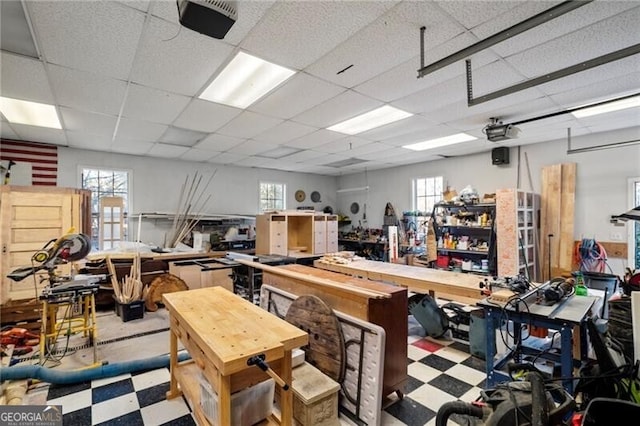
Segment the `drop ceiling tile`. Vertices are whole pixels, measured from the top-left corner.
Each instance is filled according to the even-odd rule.
[[[425,37],[430,46],[437,46],[463,32],[463,28],[438,9],[429,6],[423,2],[410,1],[400,3],[349,39],[323,57],[319,61],[308,67],[305,71],[341,86],[350,88],[411,59],[420,53],[417,49],[421,26],[426,26]],[[346,67],[351,67],[342,72]]]
[[[81,71],[49,64],[48,71],[57,101],[61,105],[76,109],[84,109],[93,112],[114,115],[118,115],[126,92],[126,82],[98,74]]]
[[[463,1],[436,1],[437,5],[453,18],[462,24],[465,28],[470,29],[490,20],[505,13],[514,8],[518,7],[520,2],[486,1],[471,2]],[[504,29],[514,24],[505,22]]]
[[[313,158],[303,161],[305,164],[320,165],[325,165],[339,161],[347,160],[351,157],[347,155],[327,154],[319,157]]]
[[[96,134],[89,130],[83,129],[73,130],[67,131],[68,146],[73,148],[94,150],[103,151],[109,151],[112,145],[111,136],[104,134]]]
[[[152,16],[143,36],[141,43],[131,75],[132,81],[143,85],[189,96],[193,96],[199,93],[205,84],[233,52],[233,48],[219,40],[189,30],[185,28],[179,29],[173,24]]]
[[[324,175],[333,176],[337,176],[341,174],[340,169],[319,165],[307,165],[304,170],[307,173]]]
[[[304,72],[299,72],[292,77],[275,90],[256,102],[248,108],[249,110],[284,119],[289,119],[337,95],[345,90],[344,88],[319,79]]]
[[[310,150],[303,150],[282,158],[283,161],[294,163],[303,162],[310,159],[315,158],[326,155],[327,153]]]
[[[372,110],[383,105],[382,103],[360,94],[353,91],[349,90],[333,98],[294,117],[293,121],[317,127],[324,128]]]
[[[211,102],[198,99],[193,99],[186,108],[175,121],[175,125],[180,127],[199,131],[210,132],[214,132],[237,116],[242,113],[242,110]]]
[[[623,1],[590,2],[579,8],[526,31],[522,34],[511,38],[495,45],[491,49],[500,55],[506,57],[529,49],[535,46],[563,36],[599,21],[623,12],[637,6],[637,2]],[[522,21],[553,6],[551,2],[532,1],[527,2],[516,8],[512,9],[498,19],[491,20],[472,30],[482,40],[504,29],[506,22],[509,26]]]
[[[91,113],[79,110],[63,107],[59,108],[66,129],[73,131],[86,131],[96,135],[103,135],[111,137],[113,135],[116,125],[117,117],[101,114]]]
[[[211,158],[207,162],[218,164],[230,164],[242,160],[248,156],[243,155],[224,152]]]
[[[277,144],[282,144],[311,133],[319,129],[309,126],[308,126],[291,121],[285,121],[255,136],[255,139],[268,143]]]
[[[19,139],[19,136],[14,132],[9,123],[4,120],[3,119],[0,123],[0,136],[4,139]]]
[[[173,126],[169,126],[169,127],[163,135],[157,141],[169,144],[176,145],[191,147],[195,145],[207,135],[206,133],[193,131],[191,130],[178,128]]]
[[[638,22],[640,22],[640,6],[627,12],[597,23],[548,42],[544,44],[511,56],[505,59],[516,69],[531,79],[563,68],[579,64],[583,62],[632,45],[638,42],[637,32]],[[540,61],[536,58],[546,58]]]
[[[147,153],[147,155],[154,157],[173,158],[179,157],[185,154],[189,149],[189,147],[180,146],[161,143],[155,143]]]
[[[313,148],[328,143],[337,139],[340,139],[346,136],[342,134],[337,132],[330,131],[325,129],[320,129],[320,130],[304,136],[300,138],[287,142],[287,145],[298,148]]]
[[[267,12],[241,43],[242,48],[254,53],[261,52],[261,58],[295,69],[303,69],[372,22],[396,3],[391,1],[377,2],[369,1],[365,2],[276,2]]]
[[[150,1],[148,0],[119,0],[118,2],[130,7],[137,9],[143,12],[147,12],[149,8]],[[175,4],[174,7],[175,9]]]
[[[418,71],[421,67],[419,46],[417,53],[412,59],[389,70],[354,88],[354,90],[377,99],[385,101],[392,101],[427,88],[434,86],[457,76],[465,75],[465,61],[456,62],[418,79]],[[425,49],[425,67],[474,43],[477,39],[465,32],[442,44],[433,47],[427,42]],[[473,67],[479,67],[500,58],[488,49],[472,56]]]
[[[437,123],[427,116],[419,115],[414,115],[397,122],[393,123],[359,134],[360,137],[375,141],[383,141],[386,139],[396,137],[403,134],[428,130]]]
[[[47,77],[43,63],[37,60],[9,53],[2,51],[0,54],[0,62],[2,66],[0,69],[0,94],[5,97],[50,104],[54,104],[54,98]]]
[[[272,161],[273,163],[273,159],[266,158],[260,157],[248,157],[233,163],[235,165],[243,167],[262,167],[267,168]]]
[[[264,15],[275,2],[271,0],[263,0],[259,1],[241,1],[235,3],[237,10],[238,18],[224,38],[224,42],[237,46],[263,17]]]
[[[259,141],[253,140],[249,140],[228,150],[229,153],[239,154],[247,156],[254,155],[269,151],[277,148],[279,146],[275,144],[269,144]]]
[[[166,125],[137,120],[133,120],[126,118],[121,118],[118,127],[116,138],[145,140],[154,141],[161,137],[168,128]]]
[[[37,29],[37,39],[42,53],[48,62],[64,66],[102,74],[121,79],[128,79],[139,38],[142,31],[145,16],[142,12],[115,2],[73,2],[29,2],[28,7],[33,23]]]
[[[281,123],[283,120],[248,111],[244,111],[218,130],[217,132],[224,135],[242,138],[251,138]]]
[[[111,145],[111,151],[119,153],[133,155],[145,155],[151,148],[155,144],[152,142],[140,140],[134,140],[116,139]]]
[[[66,136],[64,130],[41,127],[18,124],[12,124],[13,131],[17,134],[19,139],[26,141],[36,141],[40,143],[48,143],[58,145],[67,145]]]
[[[637,93],[640,81],[640,70],[636,73],[604,80],[600,79],[599,84],[578,87],[549,96],[552,100],[561,105],[568,105],[569,108],[578,107],[587,104]]]
[[[386,159],[405,154],[406,153],[406,149],[398,147],[394,147],[389,145],[384,145],[388,147],[382,150],[365,153],[358,155],[358,159],[359,158],[370,161],[379,161],[386,162]]]
[[[132,83],[129,87],[125,106],[123,110],[123,116],[129,118],[165,124],[171,124],[181,113],[190,101],[189,97],[134,84]]]
[[[367,144],[371,144],[371,141],[351,136],[346,136],[329,143],[314,147],[314,151],[326,153],[348,153],[348,155],[351,155],[352,150]]]
[[[194,148],[212,151],[224,152],[232,148],[245,142],[246,139],[230,137],[228,136],[213,133],[204,138],[204,139],[194,146]]]
[[[205,162],[214,156],[219,154],[219,152],[201,149],[195,148],[191,148],[179,158],[186,161]]]
[[[364,155],[387,150],[393,148],[393,146],[378,142],[374,142],[366,144],[359,146],[347,151],[347,154],[350,156],[360,158]]]

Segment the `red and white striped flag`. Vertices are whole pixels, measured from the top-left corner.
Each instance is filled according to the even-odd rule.
[[[5,161],[13,161],[17,163],[21,163],[26,162],[31,164],[32,174],[32,185],[57,186],[58,154],[56,145],[51,145],[4,139],[0,139],[0,160]]]

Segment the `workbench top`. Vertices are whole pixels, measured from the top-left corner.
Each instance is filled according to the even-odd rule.
[[[485,278],[480,276],[468,273],[463,273],[392,263],[360,259],[355,259],[346,264],[329,262],[323,259],[319,259],[314,262],[314,267],[341,273],[355,275],[375,280],[389,282],[406,287],[411,291],[420,292],[432,291],[451,295],[455,295],[475,300],[482,300],[479,284]]]
[[[246,362],[249,357],[260,354],[265,354],[268,360],[282,358],[284,351],[304,346],[308,341],[308,333],[221,287],[206,288],[163,294],[164,305],[169,311],[173,327],[178,327],[189,335],[180,337],[181,339],[190,338],[196,341],[201,349],[223,375],[229,375],[247,368]]]

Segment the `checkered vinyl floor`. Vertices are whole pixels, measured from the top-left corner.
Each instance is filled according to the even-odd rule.
[[[459,400],[469,402],[478,398],[486,378],[484,360],[470,355],[469,346],[463,341],[446,337],[439,340],[424,336],[424,331],[411,317],[408,342],[408,379],[403,398],[395,401],[385,408],[381,418],[381,425],[406,425],[410,426],[435,425],[435,417],[440,406],[445,402]],[[64,425],[153,425],[196,425],[188,403],[184,398],[166,399],[170,376],[167,367],[155,370],[119,376],[66,386],[54,385],[49,386],[46,403],[63,405]],[[342,424],[351,424],[343,419]]]

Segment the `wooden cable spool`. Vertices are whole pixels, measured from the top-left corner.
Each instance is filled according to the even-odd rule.
[[[305,352],[305,360],[312,365],[337,382],[342,384],[346,370],[346,351],[344,338],[341,326],[337,317],[331,308],[319,297],[311,295],[302,295],[292,302],[285,316],[286,321],[309,333],[309,344],[302,348]]]

